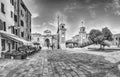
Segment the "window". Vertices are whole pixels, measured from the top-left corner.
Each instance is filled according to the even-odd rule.
[[[17,32],[17,28],[15,31],[16,31],[16,36],[18,33]]]
[[[32,39],[30,35],[30,41]]]
[[[21,37],[24,37],[24,32],[21,32]]]
[[[21,26],[24,26],[24,23],[21,19]]]
[[[22,14],[22,9],[21,11],[21,16]]]
[[[16,48],[15,48],[17,51],[18,47],[17,42],[16,44]]]
[[[12,33],[15,34],[15,30],[13,26],[12,29]]]
[[[0,18],[0,30],[3,30],[3,22]]]
[[[13,12],[11,10],[11,18],[13,18]]]
[[[16,10],[16,0],[14,3],[14,7]]]
[[[2,51],[4,51],[6,47],[5,44],[5,39],[1,39]]]
[[[14,0],[12,0],[12,5],[14,5]]]
[[[16,42],[12,41],[12,49],[16,48],[15,47],[15,43]]]
[[[64,26],[61,27],[64,28]]]
[[[1,11],[4,15],[5,13],[5,7],[3,3],[1,3]]]
[[[6,22],[3,22],[3,30],[6,31]]]
[[[14,0],[10,0],[10,2],[13,6],[14,4]]]
[[[17,22],[17,15],[14,14],[14,21]]]
[[[29,39],[29,34],[27,37],[28,41]]]
[[[24,16],[22,9],[21,11],[21,16]]]

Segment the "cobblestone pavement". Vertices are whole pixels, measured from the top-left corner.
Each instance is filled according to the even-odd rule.
[[[104,69],[100,67],[99,67],[93,63],[93,65],[90,60],[90,56],[89,55],[89,60],[87,59],[83,59],[85,58],[84,56],[86,56],[88,58],[88,55],[86,55],[82,54],[82,57],[84,57],[84,58],[81,58],[81,57],[78,53],[77,55],[75,54],[69,54],[61,50],[57,51],[59,50],[50,51],[52,50],[44,50],[42,51],[41,51],[37,54],[30,58],[29,60],[25,60],[17,64],[17,66],[9,70],[9,72],[6,72],[6,76],[4,73],[4,76],[1,75],[0,77],[116,77],[120,77],[119,72],[120,74],[119,70],[116,70],[115,64],[105,63],[106,65],[101,64],[102,67],[106,66],[105,67]],[[95,60],[94,62],[97,60],[95,58]],[[115,69],[114,71],[111,69]],[[119,73],[116,73],[117,72]]]

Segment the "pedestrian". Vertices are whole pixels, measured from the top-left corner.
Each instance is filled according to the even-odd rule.
[[[49,48],[49,44],[47,44],[48,50]]]
[[[51,45],[52,51],[54,48],[54,44]]]
[[[42,47],[40,45],[39,47],[40,51]]]

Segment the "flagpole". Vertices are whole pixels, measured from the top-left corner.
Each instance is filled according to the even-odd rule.
[[[59,15],[58,18],[58,32],[57,30],[58,36],[58,49],[60,49],[59,41],[60,43],[59,34]]]

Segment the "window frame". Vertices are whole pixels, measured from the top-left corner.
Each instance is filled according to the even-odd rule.
[[[5,39],[1,39],[1,41],[2,51],[5,51],[6,49],[6,44],[4,43],[6,43]]]
[[[1,3],[1,11],[4,15],[5,13],[5,7],[4,3]]]
[[[24,22],[25,21],[21,20],[21,26],[25,27],[24,26]]]

